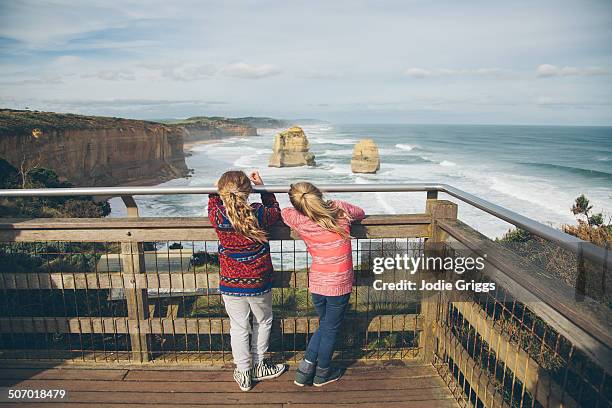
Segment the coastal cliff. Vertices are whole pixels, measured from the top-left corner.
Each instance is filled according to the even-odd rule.
[[[189,172],[185,162],[183,151],[183,130],[179,127],[145,121],[113,118],[2,109],[0,113],[0,156],[17,168],[24,166],[28,168],[41,167],[51,169],[59,175],[77,186],[109,186],[134,183],[143,184],[155,184],[172,179],[186,176]]]
[[[282,167],[315,166],[315,156],[309,152],[309,142],[302,128],[298,127],[293,127],[276,135],[272,154],[269,163],[269,167]]]
[[[169,122],[169,125],[182,129],[184,133],[183,138],[185,142],[194,142],[219,139],[226,137],[237,136],[257,136],[257,128],[248,124],[232,119],[216,117],[193,117],[184,120]]]

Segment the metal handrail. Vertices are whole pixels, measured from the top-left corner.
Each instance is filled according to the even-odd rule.
[[[598,246],[558,230],[447,184],[437,183],[404,183],[400,184],[339,184],[319,185],[320,189],[327,192],[440,192],[448,194],[466,203],[544,239],[551,241],[583,258],[596,262],[608,269],[612,267],[612,258],[609,250]],[[190,186],[164,187],[151,187],[85,187],[41,189],[0,189],[0,196],[9,197],[75,196],[119,196],[152,195],[203,194],[217,193],[217,187]],[[290,190],[290,185],[262,186],[254,186],[254,192],[286,193]]]

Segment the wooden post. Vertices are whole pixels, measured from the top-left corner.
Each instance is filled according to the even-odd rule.
[[[427,192],[427,200],[437,200],[438,196],[438,191],[436,190],[430,190],[428,191]]]
[[[441,200],[428,198],[426,204],[426,213],[431,216],[430,231],[429,237],[425,243],[425,257],[444,257],[444,243],[447,238],[447,234],[437,226],[437,221],[441,219],[457,219],[457,204],[446,200]],[[441,297],[439,293],[433,293],[421,292],[421,313],[423,317],[423,330],[421,334],[420,341],[423,351],[423,360],[427,363],[434,363],[434,359],[437,341],[438,316]],[[421,275],[425,281],[437,281],[436,271],[425,271],[425,276]]]
[[[138,289],[134,286],[124,289],[127,306],[128,320],[132,354],[134,360],[141,362],[149,362],[147,335],[141,332],[141,322],[149,318],[148,298],[146,289]],[[133,275],[131,281],[136,282],[136,274],[146,273],[144,254],[143,246],[141,242],[134,242],[130,241],[121,243],[121,257],[124,275]],[[122,200],[126,206],[128,218],[139,218],[138,206],[132,196],[122,196]]]

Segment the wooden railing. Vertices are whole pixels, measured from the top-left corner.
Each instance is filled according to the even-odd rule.
[[[607,308],[582,296],[578,301],[574,290],[457,219],[457,205],[429,194],[424,214],[370,216],[352,227],[351,233],[355,239],[356,283],[337,358],[346,360],[399,358],[434,365],[461,404],[468,406],[611,406],[612,339]],[[132,198],[126,198],[128,218],[100,219],[4,219],[0,221],[0,241],[16,249],[12,255],[33,249],[22,244],[63,242],[104,244],[93,250],[96,266],[91,270],[58,271],[51,261],[36,270],[5,270],[0,275],[0,292],[5,312],[0,316],[1,360],[48,360],[67,359],[109,364],[131,362],[229,362],[229,320],[224,317],[218,292],[218,270],[214,262],[189,263],[198,247],[207,256],[215,253],[215,233],[206,218],[140,218]],[[372,289],[372,257],[400,251],[416,255],[486,255],[486,267],[479,279],[496,282],[497,290],[486,293],[437,292],[428,294],[403,293],[382,296]],[[272,252],[280,261],[274,276],[276,318],[272,339],[272,357],[278,360],[298,360],[310,334],[317,328],[317,319],[307,296],[306,250],[296,247],[297,236],[280,223],[271,230]],[[44,304],[47,297],[60,306],[46,314],[27,314],[32,302]],[[192,249],[150,248],[152,242],[191,244]],[[457,279],[456,274],[440,270],[424,279]],[[43,260],[59,254],[34,248]],[[284,266],[287,257],[295,260],[288,268]],[[66,257],[73,255],[69,250],[58,255]],[[384,279],[397,280],[396,272]],[[25,310],[8,310],[20,304]],[[87,299],[77,299],[77,292]]]
[[[120,219],[37,219],[26,220],[4,219],[0,222],[0,241],[15,244],[64,242],[77,243],[96,243],[119,250],[118,254],[99,254],[95,270],[61,271],[43,266],[43,271],[0,272],[0,290],[14,292],[50,291],[61,293],[63,303],[66,293],[103,293],[103,298],[94,301],[124,303],[117,316],[106,316],[99,312],[85,313],[81,310],[60,310],[60,316],[30,316],[12,315],[0,317],[0,332],[9,335],[23,334],[74,335],[78,337],[64,351],[6,350],[3,356],[25,358],[65,356],[75,360],[146,362],[152,360],[175,361],[230,361],[228,340],[229,320],[221,314],[201,317],[187,311],[195,308],[194,300],[202,305],[221,305],[218,289],[219,276],[214,264],[195,267],[186,262],[195,251],[147,251],[146,243],[158,242],[191,244],[205,248],[204,254],[216,253],[216,234],[206,218],[137,218],[137,210],[131,209],[131,217]],[[415,358],[419,353],[418,338],[421,328],[418,299],[412,299],[412,305],[394,300],[383,310],[374,310],[380,303],[370,302],[372,275],[368,265],[356,267],[356,285],[347,324],[352,329],[346,337],[360,340],[338,353],[343,358]],[[274,276],[275,295],[280,308],[273,335],[277,337],[273,350],[281,360],[291,353],[295,361],[304,350],[306,337],[313,333],[319,321],[306,294],[308,285],[305,250],[284,249],[283,246],[292,245],[297,236],[281,223],[271,228],[272,257],[282,258],[302,256],[303,262],[290,268],[277,267]],[[369,243],[374,240],[397,244],[401,241],[405,247],[417,252],[422,250],[423,239],[429,236],[431,217],[426,214],[400,216],[371,216],[354,226],[352,232],[358,248],[368,244],[367,249],[354,251],[356,258],[361,259],[365,253],[372,253]],[[99,350],[81,345],[94,335],[109,336],[122,346]],[[161,342],[179,342],[178,336],[194,336],[197,346],[155,348],[155,337],[162,337]],[[282,310],[283,298],[298,297],[307,304],[294,305],[293,310]],[[158,265],[166,255],[175,257],[185,264],[172,268]],[[115,267],[104,268],[105,258],[116,257]],[[392,346],[384,342],[394,335],[402,339]],[[202,346],[203,336],[217,337]],[[280,243],[280,248],[274,249],[274,242]]]
[[[610,311],[607,306],[579,294],[575,290],[498,243],[492,241],[456,218],[456,206],[442,205],[440,214],[433,212],[431,240],[426,244],[434,247],[443,242],[446,256],[486,256],[486,267],[476,280],[497,283],[496,291],[484,293],[454,291],[437,293],[427,299],[437,310],[430,342],[435,343],[433,361],[457,397],[467,405],[491,407],[529,406],[558,407],[583,407],[610,406],[612,399],[610,385],[612,365]],[[452,281],[462,277],[446,271],[437,276]],[[433,206],[439,207],[440,202],[432,202]],[[433,320],[426,315],[424,321]]]

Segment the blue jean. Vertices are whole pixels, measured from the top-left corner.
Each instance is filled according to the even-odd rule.
[[[349,300],[350,294],[351,293],[339,296],[325,296],[312,293],[312,299],[319,318],[319,326],[309,342],[305,354],[305,359],[313,363],[317,363],[318,368],[329,368],[334,350],[335,341],[345,316]]]

